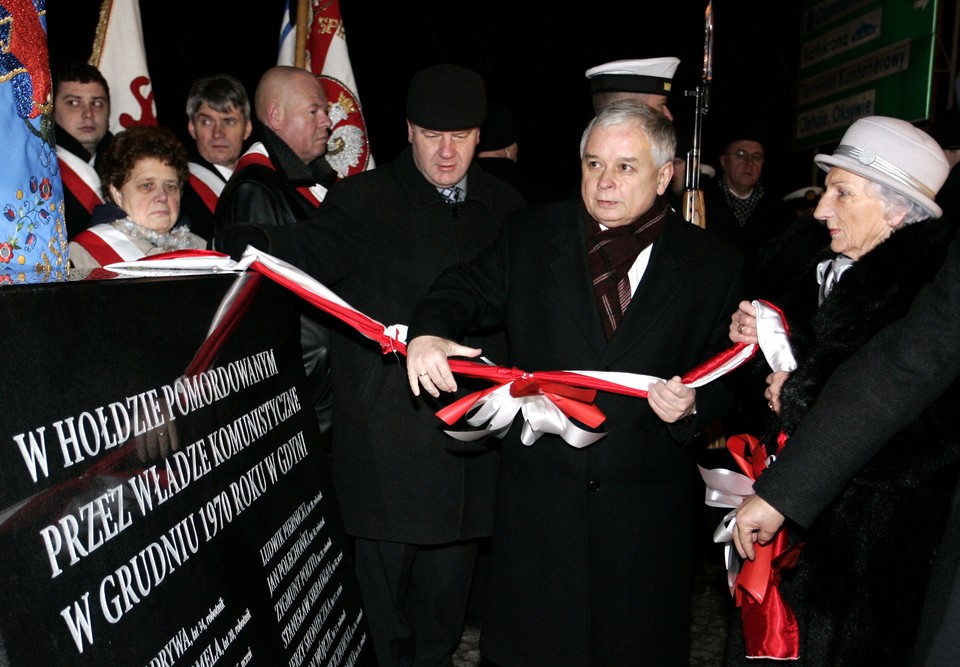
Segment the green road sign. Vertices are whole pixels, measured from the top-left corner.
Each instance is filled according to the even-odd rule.
[[[886,115],[914,122],[927,119],[930,111],[937,0],[807,0],[803,8],[794,144],[799,149],[838,141],[847,127],[858,118],[871,115]]]

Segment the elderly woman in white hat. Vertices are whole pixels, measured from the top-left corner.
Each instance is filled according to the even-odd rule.
[[[847,483],[840,488],[824,482],[817,468],[804,470],[803,479],[776,474],[758,478],[755,499],[787,522],[792,544],[802,544],[795,567],[785,573],[779,590],[798,617],[801,665],[908,665],[931,563],[941,534],[951,492],[960,470],[960,421],[954,413],[959,390],[920,414],[915,422],[891,438],[875,456],[864,456],[853,442],[847,450],[817,453],[824,469],[844,469]],[[830,229],[830,247],[781,306],[790,327],[791,343],[798,366],[792,373],[771,373],[764,396],[772,417],[765,436],[770,451],[790,447],[789,437],[834,370],[884,326],[904,316],[918,290],[933,277],[942,262],[951,230],[950,222],[938,220],[942,210],[934,200],[950,169],[939,145],[925,133],[903,120],[873,115],[851,124],[834,153],[817,155],[814,162],[827,172],[824,192],[814,214]],[[732,319],[730,337],[736,342],[757,342],[753,307],[746,301]],[[745,664],[739,622],[728,635],[727,664]]]

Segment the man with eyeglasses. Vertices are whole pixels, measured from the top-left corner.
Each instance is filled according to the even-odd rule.
[[[754,132],[740,130],[724,142],[719,158],[721,173],[719,178],[713,179],[705,186],[706,210],[706,227],[735,245],[745,256],[748,289],[755,290],[758,286],[756,275],[759,261],[759,248],[781,231],[787,219],[779,199],[765,193],[763,185],[760,181],[764,161],[766,157],[763,139]],[[763,296],[752,292],[756,296]]]

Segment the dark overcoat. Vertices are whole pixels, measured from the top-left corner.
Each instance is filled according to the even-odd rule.
[[[253,162],[239,167],[232,175],[218,199],[216,208],[207,231],[214,234],[229,228],[254,222],[260,225],[281,226],[298,225],[306,221],[321,203],[315,191],[304,193],[304,189],[317,185],[328,186],[335,180],[336,174],[322,156],[306,165],[283,140],[269,129],[257,124],[258,137],[267,151],[269,165]],[[330,345],[330,333],[318,320],[318,310],[301,301],[301,346],[306,378],[306,398],[312,405],[321,432],[327,434],[331,428],[332,393],[328,357]]]
[[[935,400],[913,406],[914,417],[871,447],[864,446],[855,434],[831,447],[789,437],[779,458],[754,485],[759,495],[801,525],[790,524],[793,541],[803,543],[797,565],[784,574],[780,592],[797,615],[800,634],[800,665],[908,665],[920,620],[923,598],[960,469],[960,422],[956,417],[960,383],[955,382]],[[798,286],[802,291],[784,302],[798,366],[781,389],[781,418],[775,425],[791,437],[836,369],[879,331],[905,315],[918,292],[938,272],[953,230],[947,221],[929,220],[903,226],[847,270],[828,297],[817,307],[815,276]],[[732,624],[726,664],[758,664],[744,658],[738,624]],[[881,372],[863,385],[854,406],[885,382]],[[898,388],[888,393],[891,412],[902,399]],[[807,461],[801,470],[793,460]],[[871,419],[869,409],[859,419]],[[837,422],[838,430],[850,427]]]
[[[583,449],[575,449],[556,436],[545,435],[528,448],[519,442],[519,423],[515,423],[503,444],[487,609],[484,616],[481,653],[501,665],[687,665],[689,657],[689,613],[694,506],[703,499],[692,492],[696,471],[693,455],[683,443],[726,408],[730,396],[718,382],[697,391],[697,414],[668,428],[643,399],[600,393],[596,403],[606,416],[604,439]],[[471,263],[446,271],[416,308],[410,335],[433,333],[453,339],[463,328],[505,322],[512,363],[525,370],[596,370],[633,372],[666,378],[681,375],[727,345],[726,328],[741,296],[741,257],[730,245],[672,214],[652,248],[649,263],[620,326],[609,343],[604,336],[591,282],[581,203],[572,201],[528,209],[512,216],[495,245]]]
[[[498,450],[486,443],[463,443],[448,436],[435,413],[442,404],[413,397],[407,381],[405,365],[399,355],[381,355],[380,346],[332,320],[331,366],[334,390],[332,469],[335,487],[347,532],[363,538],[417,544],[443,544],[491,535]],[[270,251],[315,276],[355,308],[385,325],[408,324],[416,301],[445,268],[470,258],[494,240],[506,215],[525,204],[518,191],[472,166],[467,175],[467,199],[451,207],[417,169],[409,147],[392,163],[343,179],[331,188],[314,218],[294,228],[262,227],[270,237]],[[489,330],[466,339],[500,363],[505,348],[502,331]]]

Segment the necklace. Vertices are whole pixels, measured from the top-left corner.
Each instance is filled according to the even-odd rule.
[[[147,241],[162,250],[167,251],[186,249],[199,249],[203,247],[195,241],[187,226],[175,227],[168,232],[160,232],[146,228],[126,218],[110,223],[116,228],[129,236]]]

